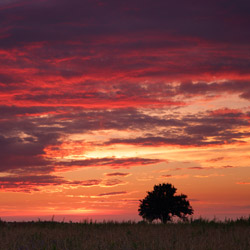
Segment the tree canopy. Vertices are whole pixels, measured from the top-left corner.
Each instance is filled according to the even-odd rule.
[[[169,183],[162,183],[164,184],[155,185],[153,192],[147,192],[148,194],[142,201],[141,199],[138,211],[140,216],[147,220],[151,222],[154,220],[158,219],[165,224],[167,221],[171,221],[173,216],[177,216],[183,220],[187,220],[187,215],[193,215],[193,209],[187,199],[186,200],[187,196],[183,194],[179,195],[175,195],[177,189]]]

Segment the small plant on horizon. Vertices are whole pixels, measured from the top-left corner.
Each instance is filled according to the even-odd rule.
[[[188,200],[186,200],[187,196],[183,194],[179,195],[175,195],[177,189],[169,183],[156,185],[155,184],[153,192],[148,192],[148,194],[142,201],[141,199],[138,211],[140,216],[141,216],[148,221],[151,222],[158,219],[164,224],[168,221],[172,221],[172,217],[176,216],[180,218],[184,221],[187,220],[187,215],[193,215],[193,209],[190,204]]]

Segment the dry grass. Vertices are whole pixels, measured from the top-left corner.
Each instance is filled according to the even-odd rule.
[[[195,249],[207,250],[218,249],[250,250],[250,219],[240,219],[236,221],[227,221],[223,223],[214,221],[194,220],[188,223],[158,224],[134,223],[135,222],[117,223],[113,222],[101,223],[90,223],[86,222],[78,223],[62,223],[50,221],[26,222],[6,222],[0,221],[0,250],[52,250],[61,249],[68,250],[83,249],[90,250],[94,249],[105,250],[122,250],[143,249],[147,250],[180,249],[188,250]]]

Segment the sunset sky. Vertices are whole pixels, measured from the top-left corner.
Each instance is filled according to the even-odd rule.
[[[153,186],[160,183],[172,183],[177,189],[177,194],[186,193],[197,217],[218,218],[246,216],[250,214],[250,20],[250,0],[205,0],[123,0],[0,0],[0,211],[0,218],[8,220],[25,220],[50,217],[55,214],[55,219],[78,220],[87,219],[139,220],[138,211],[139,199],[143,199]]]

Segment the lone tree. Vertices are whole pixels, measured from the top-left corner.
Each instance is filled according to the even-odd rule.
[[[139,215],[145,219],[151,222],[156,219],[160,219],[162,223],[166,223],[167,221],[171,221],[173,216],[177,216],[183,220],[187,219],[187,215],[193,215],[193,210],[188,200],[186,200],[187,196],[183,194],[179,195],[175,195],[177,189],[175,187],[168,183],[167,184],[163,183],[164,184],[155,185],[153,191],[148,193],[148,195],[142,200],[140,200],[139,210]]]

